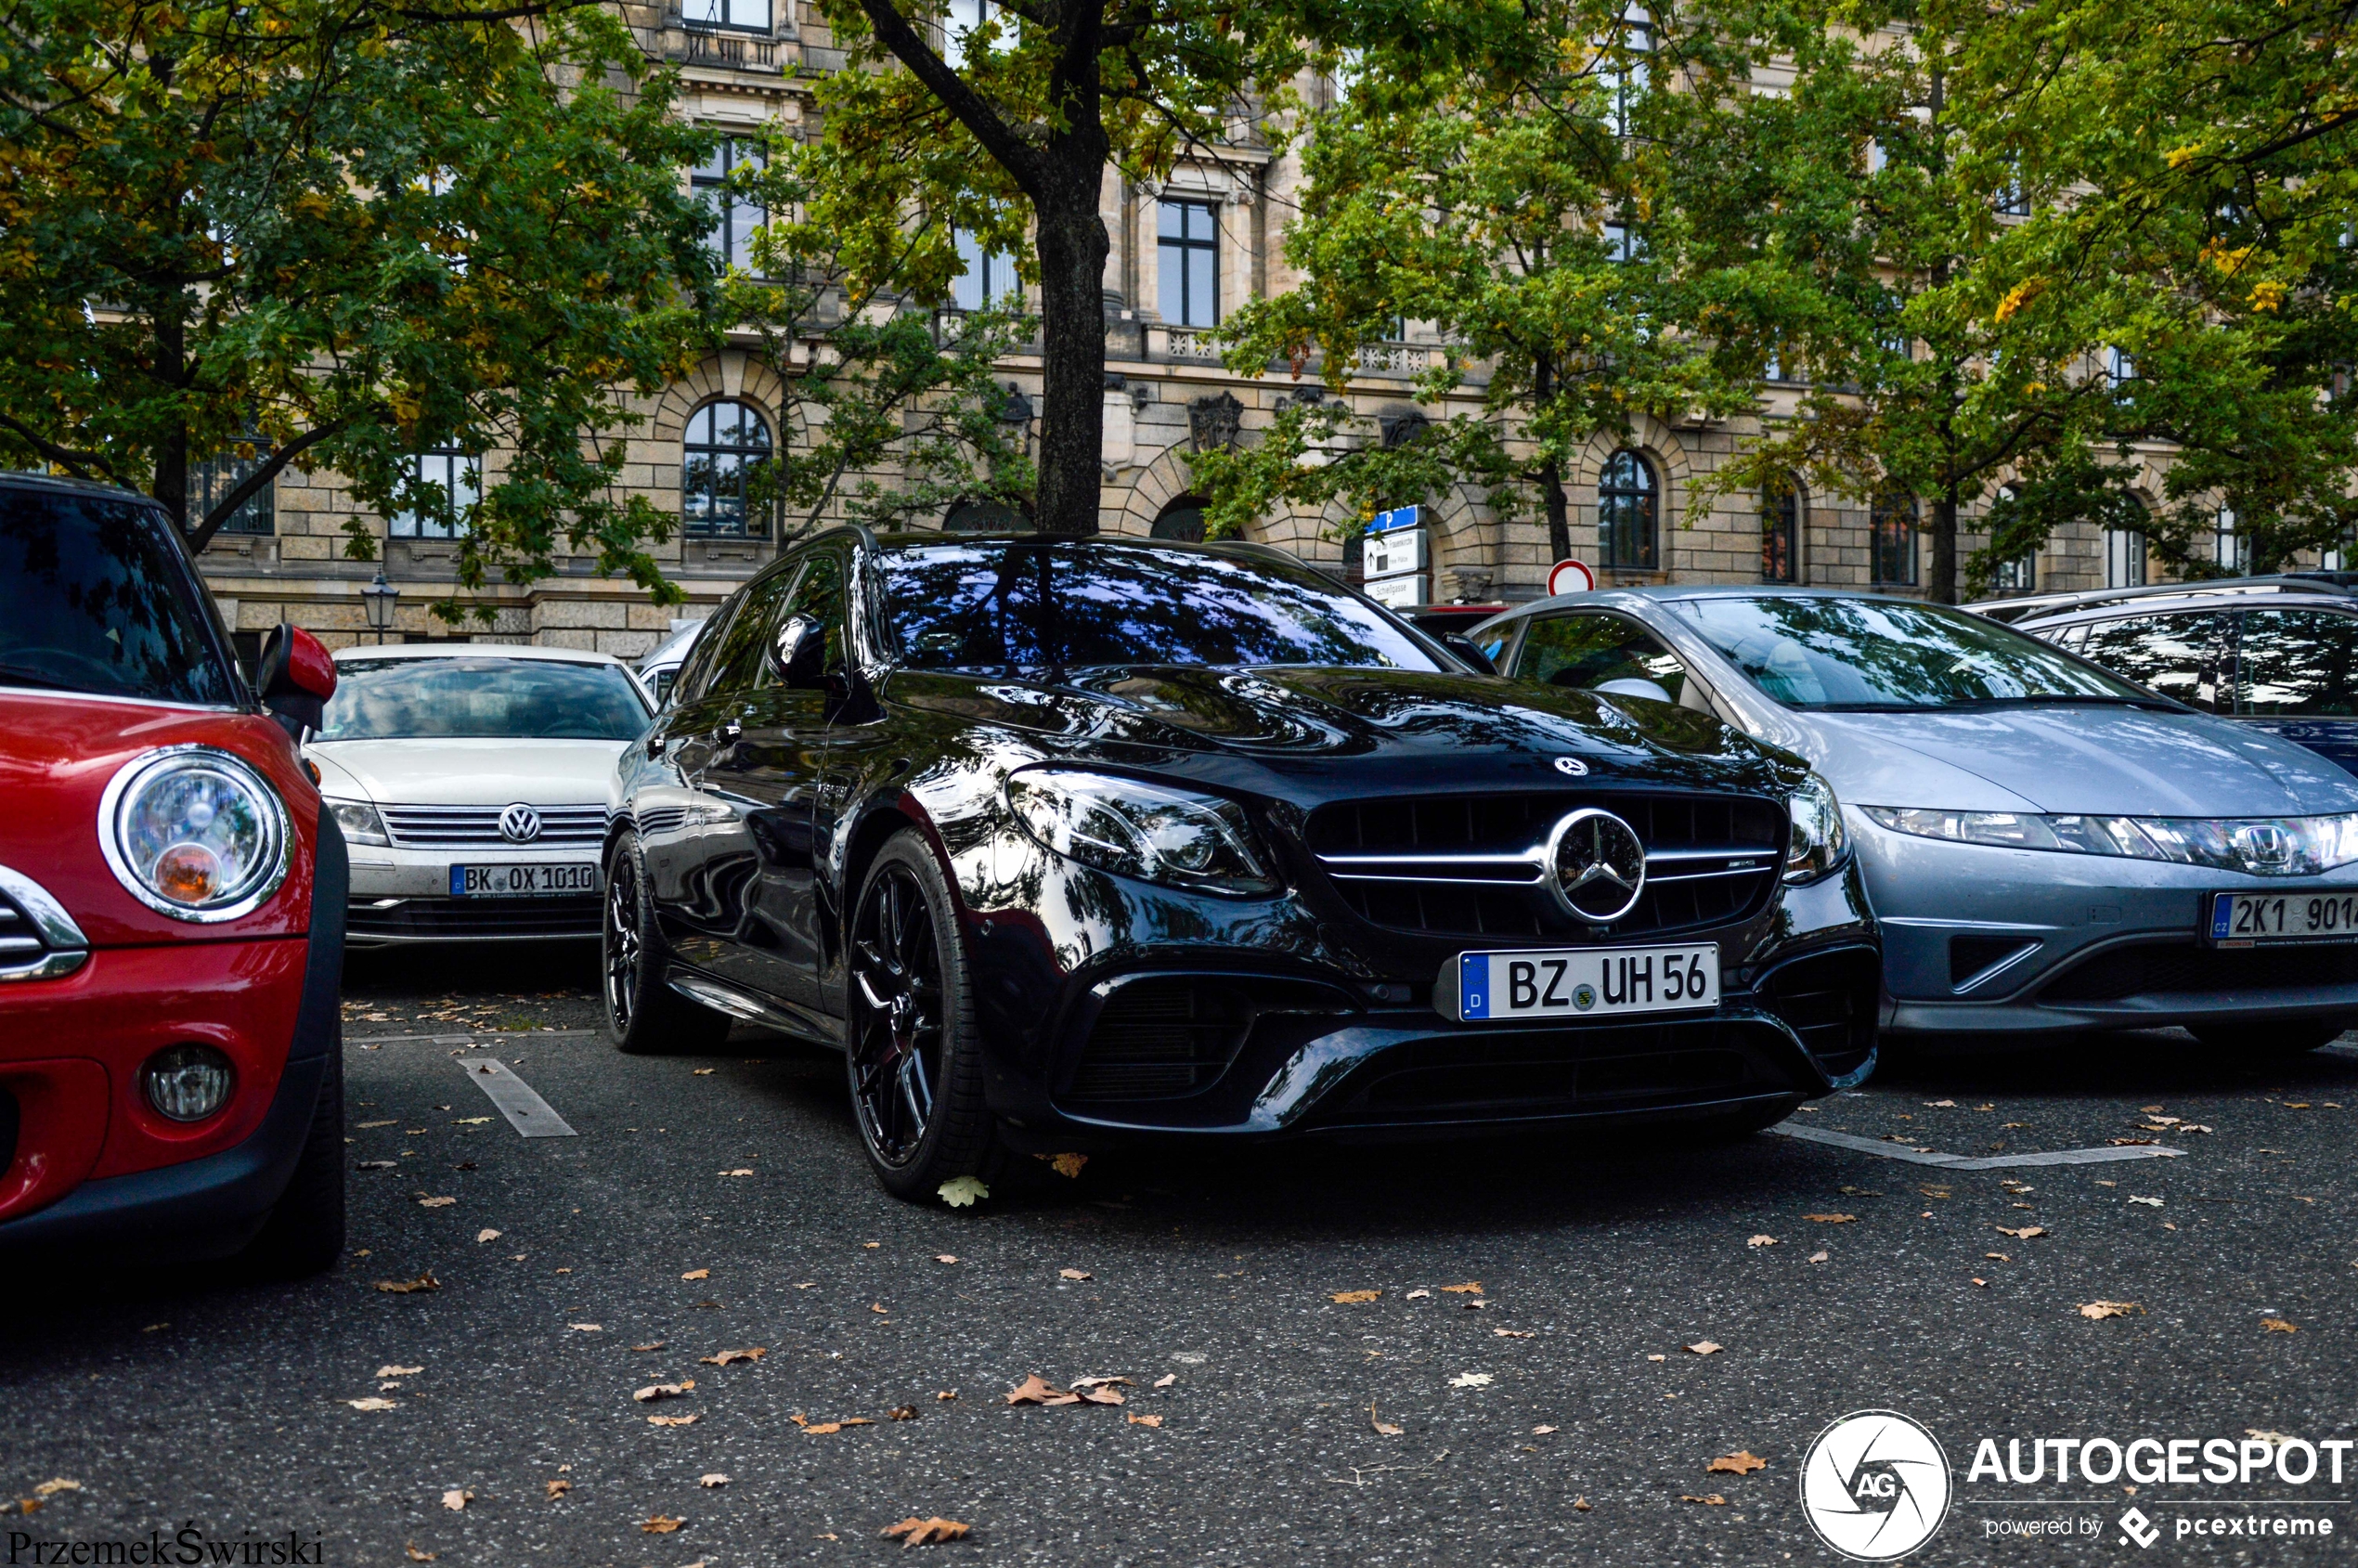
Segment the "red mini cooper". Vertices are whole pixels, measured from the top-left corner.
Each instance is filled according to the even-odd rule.
[[[293,743],[335,686],[333,662],[308,633],[284,627],[266,645],[253,694],[175,527],[151,501],[122,491],[35,476],[0,473],[0,1258],[37,1248],[95,1246],[127,1259],[240,1256],[241,1263],[276,1275],[317,1271],[338,1257],[343,1238],[340,986],[346,888],[345,849]]]

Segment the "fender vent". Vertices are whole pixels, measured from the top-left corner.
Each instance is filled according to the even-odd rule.
[[[1123,1100],[1174,1097],[1209,1086],[1233,1058],[1250,1025],[1250,1002],[1232,988],[1195,978],[1145,978],[1119,987],[1108,998],[1084,1045],[1066,1097],[1075,1100]]]

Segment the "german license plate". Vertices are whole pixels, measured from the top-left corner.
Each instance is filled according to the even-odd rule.
[[[2209,937],[2213,945],[2237,947],[2281,941],[2358,941],[2358,891],[2332,893],[2219,893],[2212,895]]]
[[[453,898],[483,897],[551,896],[596,893],[598,886],[598,866],[590,862],[563,864],[531,863],[477,865],[452,865],[449,869],[449,892]]]
[[[1721,993],[1717,943],[1644,948],[1466,952],[1458,955],[1456,987],[1442,986],[1439,1000],[1455,1004],[1454,1017],[1461,1021],[1550,1017],[1578,1019],[1717,1007]]]

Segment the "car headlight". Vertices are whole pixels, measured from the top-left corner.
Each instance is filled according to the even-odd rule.
[[[1820,880],[1840,867],[1847,854],[1847,843],[1839,803],[1828,782],[1813,771],[1788,798],[1790,830],[1783,876],[1787,883],[1805,884]]]
[[[1008,803],[1026,834],[1050,851],[1108,872],[1175,888],[1236,896],[1266,895],[1279,887],[1253,851],[1251,829],[1242,810],[1234,801],[1125,778],[1086,772],[1045,770],[1013,774],[1005,784]]]
[[[2170,862],[2256,875],[2313,875],[2358,860],[2358,813],[2270,819],[2201,819],[2022,813],[1877,807],[1860,809],[1875,823],[1894,832],[1967,844]]]
[[[329,798],[324,801],[348,844],[390,846],[388,830],[372,802]]]
[[[279,888],[288,870],[290,839],[286,811],[278,795],[250,765],[227,751],[202,745],[183,745],[149,752],[120,769],[102,794],[97,828],[102,851],[118,880],[144,905],[175,918],[204,924],[230,920],[253,911]]]

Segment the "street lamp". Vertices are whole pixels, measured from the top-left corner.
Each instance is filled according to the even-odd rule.
[[[396,603],[401,590],[387,581],[381,566],[371,581],[360,590],[369,627],[377,634],[378,645],[384,644],[386,632],[394,626]]]

